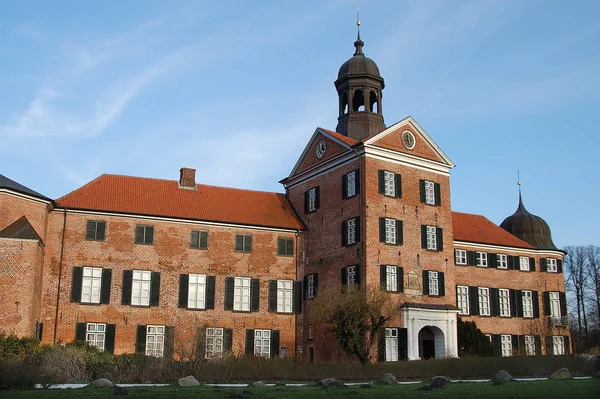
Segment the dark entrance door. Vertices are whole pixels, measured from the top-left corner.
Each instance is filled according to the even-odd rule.
[[[309,348],[309,359],[310,363],[314,363],[314,348],[310,347],[312,348]]]
[[[423,340],[422,344],[423,346],[423,354],[422,358],[424,359],[435,358],[435,351],[434,340]]]
[[[423,359],[435,358],[435,352],[434,335],[432,331],[427,327],[423,327],[419,333],[419,340],[420,358]]]

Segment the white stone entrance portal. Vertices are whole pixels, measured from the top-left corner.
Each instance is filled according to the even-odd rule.
[[[408,353],[408,360],[417,360],[421,359],[423,354],[428,354],[433,348],[434,358],[439,358],[458,357],[457,344],[457,319],[458,309],[449,305],[431,305],[412,303],[407,303],[402,306],[404,325],[407,329]]]

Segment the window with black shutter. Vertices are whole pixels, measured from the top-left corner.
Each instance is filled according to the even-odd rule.
[[[86,227],[86,240],[92,240],[101,241],[105,240],[106,221],[88,220]]]
[[[135,244],[145,244],[149,245],[153,244],[154,230],[153,226],[143,225],[137,225],[135,232]]]
[[[235,251],[238,252],[251,252],[252,250],[252,235],[236,234],[235,239]]]
[[[277,252],[278,255],[289,256],[293,256],[294,239],[290,238],[283,238],[279,237],[278,239]]]
[[[203,249],[207,249],[208,247],[208,231],[194,230],[192,230],[191,233],[190,247],[192,248]]]

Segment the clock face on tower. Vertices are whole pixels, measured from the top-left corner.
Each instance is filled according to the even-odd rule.
[[[411,149],[415,148],[416,140],[412,132],[408,131],[404,131],[402,135],[402,141],[404,145],[407,149]]]
[[[326,151],[326,144],[325,140],[322,140],[317,144],[316,149],[316,155],[319,159],[323,158],[324,155]]]

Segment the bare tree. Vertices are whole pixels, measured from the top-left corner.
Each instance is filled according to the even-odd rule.
[[[577,340],[580,347],[584,337],[585,343],[584,347],[589,347],[589,338],[587,322],[587,317],[585,307],[585,292],[588,276],[586,264],[586,252],[584,247],[580,246],[570,246],[565,248],[566,254],[564,258],[564,268],[566,275],[567,289],[571,290],[575,295],[576,300],[577,318],[577,323],[578,329]],[[582,331],[584,336],[582,338]]]
[[[591,287],[592,295],[591,299],[595,306],[596,310],[596,317],[597,329],[600,330],[600,247],[592,246],[585,247],[585,253],[587,260],[587,273]]]

